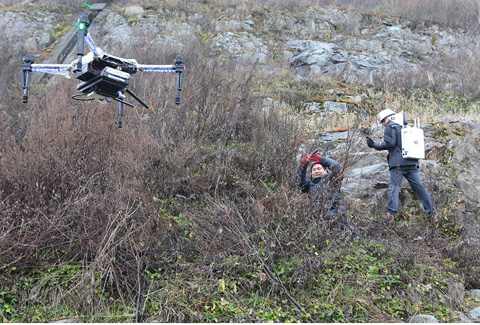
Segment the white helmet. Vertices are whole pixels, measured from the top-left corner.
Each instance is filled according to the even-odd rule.
[[[378,115],[378,116],[380,123],[382,122],[384,118],[394,115],[395,115],[395,112],[390,109],[383,109]]]

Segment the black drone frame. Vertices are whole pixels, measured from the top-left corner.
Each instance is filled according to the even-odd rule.
[[[138,71],[145,72],[175,72],[177,76],[177,91],[175,103],[180,105],[180,94],[182,87],[185,68],[183,57],[177,54],[173,65],[146,65],[138,64],[136,60],[116,57],[103,52],[100,48],[96,46],[88,31],[90,21],[87,15],[81,15],[78,21],[77,48],[78,59],[74,60],[71,64],[34,64],[34,57],[30,54],[26,54],[21,65],[22,71],[23,103],[28,103],[28,87],[31,72],[40,72],[52,74],[62,74],[68,76],[69,71],[75,73],[75,77],[82,82],[77,85],[78,94],[71,97],[76,100],[97,100],[101,102],[109,102],[113,100],[118,101],[118,127],[121,129],[124,104],[133,107],[134,105],[125,101],[126,93],[130,95],[144,107],[149,108],[147,104],[126,87],[130,84],[130,76]],[[84,57],[84,49],[85,41],[91,51]]]

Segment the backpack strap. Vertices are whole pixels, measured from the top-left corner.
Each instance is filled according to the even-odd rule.
[[[398,141],[400,137],[400,141],[401,139],[401,132],[400,130],[399,137],[396,137],[396,142],[395,147],[397,148],[401,155],[402,153],[401,149],[399,145],[399,141]],[[392,124],[392,129],[393,127],[395,132],[397,132],[397,129],[396,131],[395,127],[400,127],[402,129],[404,128],[400,125],[396,123],[395,122],[393,126]]]

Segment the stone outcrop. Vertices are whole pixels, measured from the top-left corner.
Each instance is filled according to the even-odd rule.
[[[55,40],[53,36],[58,14],[46,11],[41,11],[32,13],[28,12],[20,12],[4,11],[0,10],[0,26],[3,34],[2,38],[9,41],[12,45],[7,56],[18,59],[20,63],[25,51],[26,52],[38,53],[43,51]]]
[[[437,56],[455,55],[458,51],[461,35],[453,30],[443,29],[435,25],[428,26],[423,23],[414,23],[404,20],[331,8],[312,6],[300,15],[287,12],[249,13],[244,4],[209,17],[199,12],[179,13],[160,6],[144,8],[136,4],[115,11],[108,7],[100,15],[97,22],[91,26],[90,33],[95,37],[102,36],[99,44],[105,51],[120,51],[146,39],[153,45],[171,46],[182,52],[185,43],[208,39],[211,43],[213,57],[238,60],[249,63],[265,63],[273,59],[291,65],[300,76],[308,77],[314,75],[341,75],[348,81],[369,80],[398,72],[405,73],[413,69],[426,69],[422,64]],[[5,11],[0,14],[0,24],[5,38],[13,41],[17,48],[12,48],[12,56],[23,56],[24,51],[39,53],[55,41],[53,30],[58,21],[58,15],[42,11],[31,12]],[[205,23],[206,19],[217,19],[212,31]]]

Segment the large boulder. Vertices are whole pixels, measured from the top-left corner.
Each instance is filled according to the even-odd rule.
[[[219,33],[213,38],[215,50],[220,52],[222,58],[237,58],[249,63],[265,63],[268,55],[268,47],[264,44],[262,39],[256,37],[252,34],[248,32],[228,32],[224,33]]]

